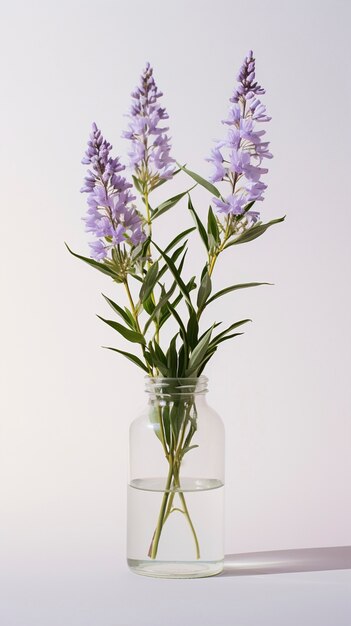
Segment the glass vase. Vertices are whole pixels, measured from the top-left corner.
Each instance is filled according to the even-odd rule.
[[[147,378],[146,385],[148,404],[142,415],[133,421],[130,428],[130,473],[128,489],[128,565],[136,573],[148,576],[171,578],[194,578],[214,575],[222,572],[224,553],[223,542],[224,516],[224,428],[221,418],[206,402],[207,378],[202,376],[198,378]]]

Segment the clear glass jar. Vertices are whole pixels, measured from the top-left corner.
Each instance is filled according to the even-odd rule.
[[[147,378],[146,385],[148,404],[143,414],[132,422],[130,429],[130,475],[128,489],[128,565],[136,573],[149,576],[172,578],[187,578],[211,576],[220,573],[223,568],[224,550],[223,545],[224,519],[223,503],[224,495],[224,428],[221,418],[207,403],[206,396],[208,378],[202,376],[198,378]]]

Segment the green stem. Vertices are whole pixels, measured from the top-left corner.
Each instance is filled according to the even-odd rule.
[[[139,323],[138,317],[138,313],[133,300],[131,292],[129,287],[127,275],[124,280],[124,283],[127,294],[132,312],[133,317],[135,321],[136,327],[136,328],[140,334],[143,334]],[[152,369],[149,364],[145,357],[145,347],[142,345],[141,347],[145,363],[148,369],[150,375],[152,376]]]
[[[180,491],[179,494],[180,499],[182,503],[184,511],[184,513],[187,519],[195,542],[196,552],[196,559],[200,559],[200,549],[198,540],[196,532],[193,524],[189,514],[185,499],[185,497],[182,491]]]
[[[195,543],[196,559],[200,559],[200,550],[199,543],[195,529],[191,519],[184,494],[181,489],[180,476],[180,471],[186,426],[188,422],[189,412],[189,407],[185,416],[179,438],[179,443],[174,442],[173,447],[173,451],[167,457],[170,465],[164,494],[162,500],[161,507],[156,528],[153,536],[148,555],[152,558],[156,558],[160,537],[164,526],[168,518],[173,511],[177,511],[182,512],[185,516],[189,525]],[[178,494],[183,508],[174,508],[173,504],[176,493]]]
[[[155,559],[157,554],[158,547],[161,533],[163,526],[165,513],[168,500],[170,494],[170,490],[173,477],[173,460],[170,454],[168,461],[169,463],[169,469],[164,492],[157,524],[156,528],[150,547],[148,556],[149,555],[151,559]]]
[[[214,269],[215,264],[219,255],[223,250],[226,243],[229,237],[230,229],[230,215],[227,220],[227,223],[225,232],[223,240],[220,245],[218,249],[214,252],[213,256],[209,258],[209,267],[208,271],[210,278],[212,274]]]
[[[151,240],[152,232],[152,223],[149,202],[149,192],[148,187],[146,182],[144,189],[144,201],[146,209],[146,219],[148,227],[149,233],[148,233]],[[155,318],[154,322],[155,326],[155,338],[157,343],[159,344],[159,326],[157,321]],[[151,265],[150,257],[151,253],[150,243],[147,250],[148,262],[148,269]],[[154,293],[152,291],[151,297],[155,305]]]

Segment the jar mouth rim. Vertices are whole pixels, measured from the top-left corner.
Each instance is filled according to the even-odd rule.
[[[145,376],[146,389],[147,393],[158,395],[179,394],[199,394],[207,392],[208,377],[201,375],[198,377],[159,377]]]
[[[204,375],[200,375],[199,377],[173,377],[153,376],[147,375],[144,377],[146,384],[151,383],[151,384],[155,383],[158,384],[162,382],[162,384],[168,384],[166,383],[172,384],[177,381],[182,384],[194,385],[200,382],[204,383],[208,383],[208,377]]]

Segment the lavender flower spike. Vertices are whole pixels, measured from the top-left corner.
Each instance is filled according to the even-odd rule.
[[[90,136],[86,153],[81,163],[91,165],[91,169],[87,172],[81,192],[88,192],[88,208],[87,215],[84,219],[87,231],[92,233],[98,238],[90,243],[91,257],[97,260],[102,260],[106,258],[111,250],[116,246],[127,243],[131,245],[136,245],[145,239],[141,218],[131,203],[136,198],[130,193],[131,184],[119,173],[126,168],[120,162],[118,158],[111,158],[110,153],[112,146],[103,137],[100,131],[94,122]]]
[[[141,76],[140,84],[132,94],[132,104],[129,115],[129,129],[123,133],[123,137],[131,140],[131,149],[129,153],[130,164],[135,170],[138,178],[147,192],[154,188],[159,181],[171,178],[174,171],[174,160],[170,155],[170,140],[167,134],[169,127],[159,125],[169,117],[165,109],[160,106],[158,101],[164,95],[157,88],[153,75],[153,70],[148,62]]]
[[[227,126],[227,137],[223,140],[217,141],[208,160],[213,165],[214,171],[210,179],[214,182],[225,181],[231,185],[231,193],[225,200],[213,199],[218,212],[233,216],[238,220],[245,216],[246,225],[250,226],[259,220],[259,215],[258,211],[249,211],[247,205],[252,202],[263,200],[263,194],[267,187],[261,180],[261,176],[268,172],[267,168],[261,167],[263,159],[271,159],[272,155],[269,150],[269,142],[264,140],[265,130],[259,130],[256,124],[270,121],[271,118],[267,116],[265,107],[258,98],[266,92],[258,83],[255,78],[255,60],[250,50],[241,67],[237,77],[238,83],[230,100],[232,104],[227,117],[222,123]]]

